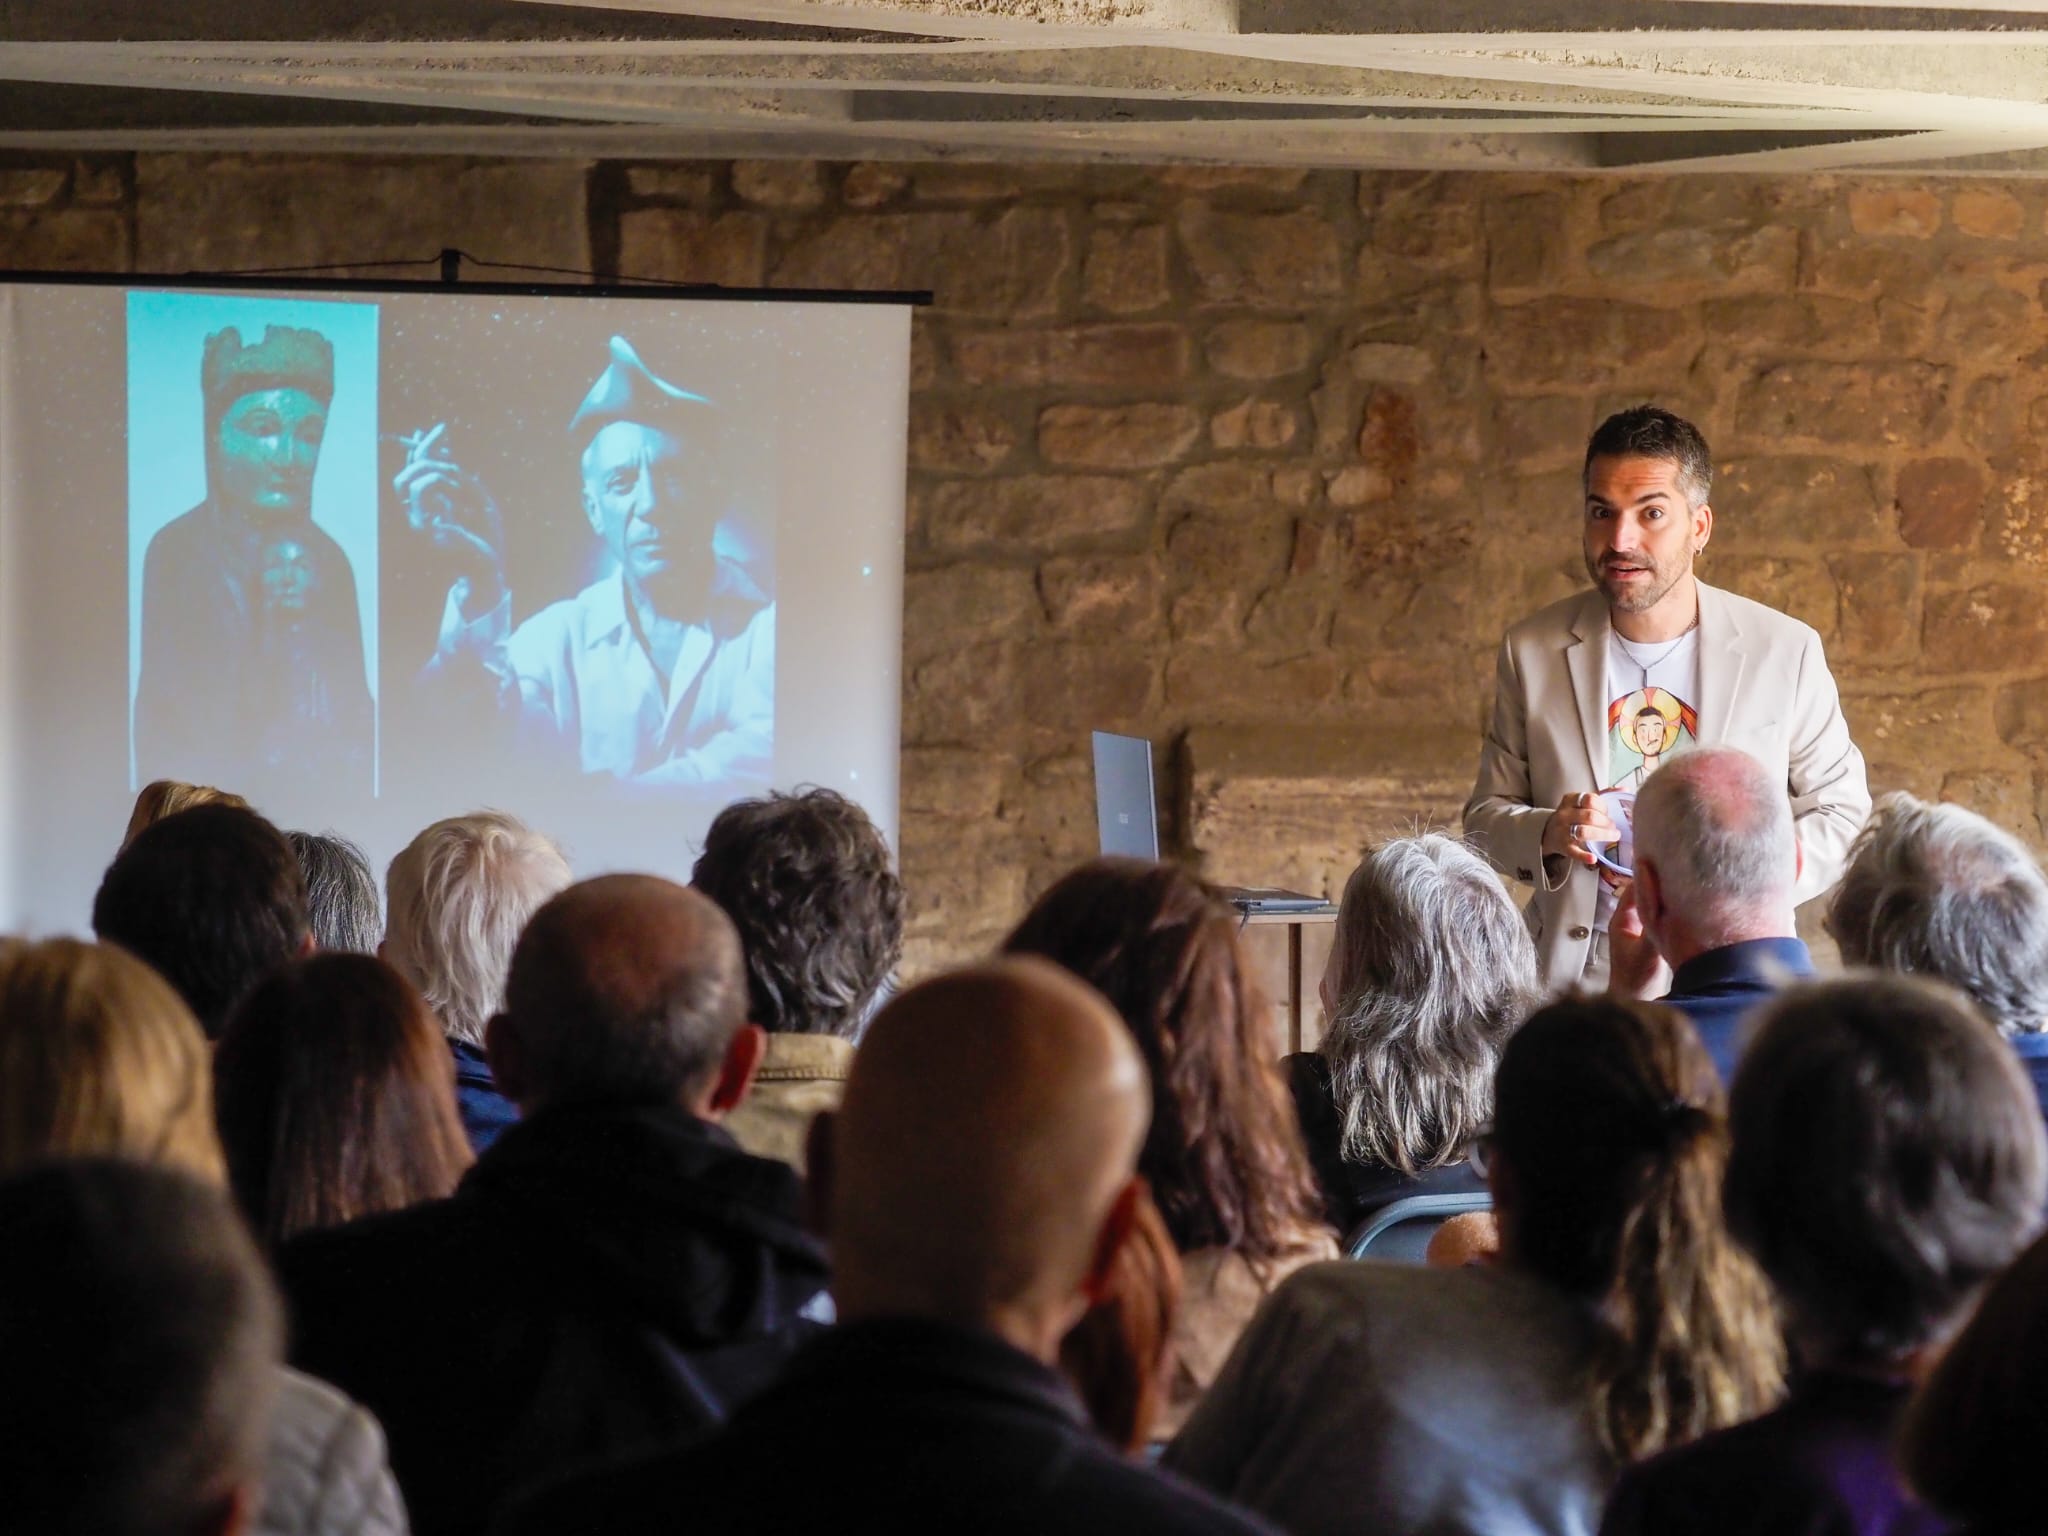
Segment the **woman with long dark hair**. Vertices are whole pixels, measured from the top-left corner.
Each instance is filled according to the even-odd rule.
[[[1167,1457],[1167,1463],[1301,1536],[1371,1529],[1382,1536],[1514,1536],[1592,1532],[1615,1472],[1638,1459],[1751,1416],[1774,1401],[1782,1378],[1782,1348],[1766,1284],[1723,1227],[1718,1194],[1727,1153],[1724,1098],[1714,1066],[1683,1017],[1657,1006],[1579,997],[1542,1008],[1506,1044],[1494,1087],[1494,1129],[1480,1140],[1504,1245],[1498,1265],[1447,1271],[1368,1263],[1321,1264],[1295,1275],[1268,1301]]]
[[[448,1195],[472,1160],[456,1107],[453,1064],[433,1015],[417,992],[392,967],[367,955],[325,953],[274,972],[241,1003],[227,1025],[214,1064],[216,1113],[233,1191],[260,1239],[274,1248],[299,1232],[326,1227]]]
[[[1119,1010],[1145,1059],[1153,1086],[1154,1111],[1139,1166],[1181,1257],[1184,1284],[1172,1341],[1175,1363],[1161,1431],[1170,1434],[1192,1408],[1262,1298],[1295,1268],[1336,1253],[1289,1102],[1265,1039],[1264,1002],[1250,978],[1236,937],[1238,918],[1214,889],[1175,865],[1102,858],[1069,873],[1045,894],[1005,943],[1005,951],[1048,957],[1092,984]]]

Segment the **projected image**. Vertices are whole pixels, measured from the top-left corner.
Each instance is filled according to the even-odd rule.
[[[409,398],[416,420],[387,423],[386,441],[403,451],[390,483],[408,537],[438,551],[446,586],[433,592],[439,614],[417,683],[432,730],[488,712],[495,729],[522,761],[605,782],[719,802],[767,787],[774,771],[776,630],[771,509],[756,490],[773,437],[765,422],[741,423],[725,385],[744,388],[711,347],[679,348],[670,324],[663,373],[644,359],[631,337],[557,324],[504,322],[494,339],[550,364],[541,375],[471,371],[442,399]]]
[[[128,304],[131,783],[167,777],[350,798],[374,795],[377,752],[376,305],[134,291]]]

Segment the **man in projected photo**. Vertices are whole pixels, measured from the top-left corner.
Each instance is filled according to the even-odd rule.
[[[451,587],[427,681],[442,687],[483,670],[494,679],[500,711],[515,720],[521,743],[573,754],[579,772],[637,785],[738,794],[766,786],[773,765],[774,603],[741,565],[714,550],[714,532],[725,503],[721,413],[711,401],[655,377],[623,337],[613,337],[609,362],[569,421],[569,436],[580,454],[583,511],[615,568],[574,596],[545,607],[513,629],[503,561],[504,524],[489,490],[447,455],[442,424],[412,440],[406,463],[394,480],[414,526],[456,557],[462,571]]]
[[[158,530],[147,547],[142,592],[140,665],[134,709],[134,743],[141,778],[169,775],[254,789],[285,778],[332,793],[369,790],[373,727],[354,574],[342,547],[311,519],[312,488],[334,386],[334,347],[315,331],[271,325],[253,346],[232,326],[207,336],[201,359],[207,497]]]

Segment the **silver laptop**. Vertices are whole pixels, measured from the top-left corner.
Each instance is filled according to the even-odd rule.
[[[1160,855],[1151,745],[1150,740],[1097,731],[1092,736],[1100,852],[1106,856],[1123,856],[1154,860]]]

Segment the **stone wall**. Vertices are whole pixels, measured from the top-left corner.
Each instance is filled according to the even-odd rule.
[[[0,264],[178,271],[429,255],[447,244],[500,260],[724,284],[932,288],[915,330],[907,596],[903,862],[915,899],[915,964],[987,945],[1057,871],[1093,850],[1088,728],[1149,734],[1162,750],[1170,838],[1220,879],[1333,887],[1368,840],[1422,823],[1451,825],[1469,782],[1503,625],[1580,584],[1576,473],[1584,436],[1606,410],[1652,397],[1698,419],[1720,459],[1708,579],[1797,614],[1824,634],[1877,783],[1963,799],[2039,842],[2048,805],[2048,324],[2048,232],[2040,183],[1834,179],[1583,179],[1113,168],[141,158],[0,162]]]

